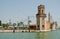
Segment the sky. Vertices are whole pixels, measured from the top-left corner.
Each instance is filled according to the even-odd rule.
[[[4,23],[8,23],[10,19],[12,23],[18,22],[22,21],[26,23],[28,22],[28,16],[30,16],[30,21],[31,19],[32,23],[36,23],[36,14],[38,13],[38,9],[37,8],[40,4],[45,5],[45,12],[47,15],[50,11],[51,17],[52,15],[52,20],[55,21],[57,21],[58,25],[59,26],[60,26],[59,22],[60,24],[60,0],[0,0],[0,20]]]

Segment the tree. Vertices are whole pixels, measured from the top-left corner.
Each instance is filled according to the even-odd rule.
[[[3,27],[8,27],[9,25],[7,22],[6,24],[2,24]]]
[[[13,23],[13,26],[16,26],[16,23]]]
[[[20,25],[24,25],[24,23],[22,22],[20,22]]]
[[[17,26],[20,26],[20,23],[17,23]]]
[[[0,27],[1,25],[1,19],[0,21]]]
[[[24,24],[23,22],[19,22],[18,24],[17,22],[17,26],[25,25]]]

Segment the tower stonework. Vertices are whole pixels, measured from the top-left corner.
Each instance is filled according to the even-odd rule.
[[[45,10],[45,6],[43,5],[39,5],[38,8],[38,13],[36,15],[37,24],[36,29],[39,30],[44,30],[45,28],[45,16],[46,18]]]

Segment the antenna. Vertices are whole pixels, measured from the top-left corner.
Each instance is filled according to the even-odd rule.
[[[53,18],[51,17],[53,16],[50,16],[51,20],[51,22],[54,22]]]
[[[11,26],[11,19],[9,19],[9,26]]]
[[[28,27],[30,24],[30,17],[28,15]]]
[[[48,20],[50,23],[50,17],[51,19],[50,15],[50,11],[48,14]]]

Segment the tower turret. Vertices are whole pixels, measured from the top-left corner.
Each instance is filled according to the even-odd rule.
[[[38,5],[38,14],[44,14],[45,6],[44,5],[40,5],[39,7]]]

